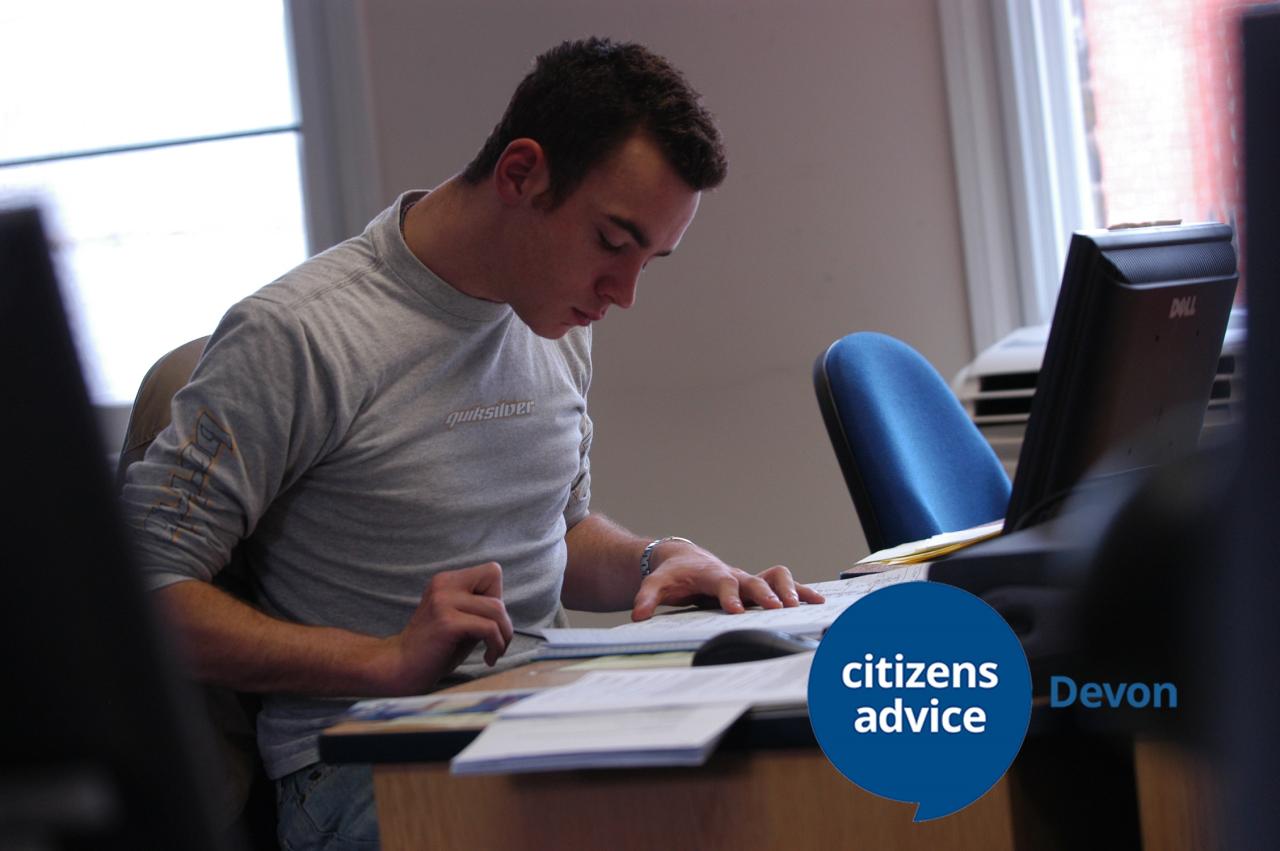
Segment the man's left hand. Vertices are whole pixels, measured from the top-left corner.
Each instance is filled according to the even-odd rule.
[[[670,542],[659,546],[672,548],[643,582],[635,598],[632,614],[632,621],[644,620],[652,616],[659,605],[683,605],[716,601],[724,611],[733,614],[740,613],[752,604],[769,609],[797,606],[801,603],[823,603],[824,597],[805,585],[796,583],[787,567],[775,565],[755,575],[728,565],[711,553],[699,547],[681,542]]]

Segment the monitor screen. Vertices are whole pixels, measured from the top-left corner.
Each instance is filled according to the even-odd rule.
[[[1236,288],[1237,266],[1231,228],[1220,223],[1079,232],[1073,236],[1005,520],[1006,534],[1052,518],[1067,495],[1085,478],[1113,476],[1160,464],[1196,448]]]
[[[65,317],[38,213],[30,209],[0,212],[0,395],[5,409],[0,421],[0,444],[6,449],[0,473],[8,499],[0,518],[3,584],[0,600],[0,677],[4,692],[0,746],[0,780],[5,790],[0,847],[128,849],[151,848],[213,849],[227,847],[211,816],[207,781],[214,754],[195,726],[200,708],[173,675],[165,641],[117,520],[109,473]]]

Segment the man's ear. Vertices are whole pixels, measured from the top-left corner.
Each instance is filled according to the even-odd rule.
[[[550,188],[550,177],[548,161],[540,143],[528,138],[518,138],[509,143],[497,161],[494,171],[494,180],[498,193],[504,204],[511,206],[530,204],[536,207],[543,203],[543,198]]]

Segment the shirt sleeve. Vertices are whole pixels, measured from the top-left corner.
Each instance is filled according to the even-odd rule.
[[[188,579],[209,581],[227,564],[236,545],[251,534],[269,504],[323,455],[336,429],[332,385],[300,322],[285,306],[252,296],[231,308],[214,333],[189,383],[172,400],[172,423],[159,435],[142,460],[130,466],[122,494],[123,508],[148,587],[155,589]]]
[[[592,375],[591,346],[592,342],[591,327],[571,330],[564,339],[566,359],[583,400],[584,407],[580,422],[579,466],[571,486],[569,498],[564,513],[566,529],[570,529],[589,515],[591,488],[590,453],[593,435],[593,423],[586,409],[586,402]]]
[[[567,530],[588,517],[591,491],[590,458],[589,454],[593,435],[593,426],[590,416],[584,412],[580,422],[581,441],[579,448],[580,461],[578,472],[572,484],[569,498],[564,514]]]

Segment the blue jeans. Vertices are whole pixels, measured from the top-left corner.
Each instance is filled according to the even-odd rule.
[[[378,823],[373,797],[372,774],[370,765],[315,763],[277,780],[278,838],[282,851],[376,851],[379,847]]]

